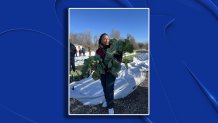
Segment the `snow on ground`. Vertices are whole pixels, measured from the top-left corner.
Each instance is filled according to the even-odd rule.
[[[84,57],[83,55],[81,56],[79,56],[75,57],[75,66],[79,66],[84,64],[84,59],[90,58],[89,57],[89,52],[86,52]],[[93,51],[91,51],[91,56],[94,56],[95,54],[95,52]]]
[[[148,57],[148,53],[143,53],[133,58],[133,62],[129,63],[128,64],[128,70],[126,67],[122,62],[121,66],[122,64],[121,70],[118,74],[118,76],[116,79],[114,87],[114,98],[117,99],[126,97],[128,95],[136,89],[138,85],[146,79],[146,74],[148,70],[149,66]],[[84,104],[85,105],[96,105],[101,103],[105,101],[103,91],[100,80],[93,80],[91,76],[89,77],[79,81],[73,82],[70,84],[70,97],[78,100]]]

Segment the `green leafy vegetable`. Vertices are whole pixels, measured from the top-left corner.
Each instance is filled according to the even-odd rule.
[[[84,77],[88,77],[93,72],[92,76],[94,80],[95,80],[99,79],[101,74],[105,74],[104,68],[105,70],[105,65],[103,64],[102,59],[98,56],[93,56],[89,57],[90,58],[84,60],[84,64],[81,71],[82,72],[82,76]]]
[[[125,42],[120,40],[112,39],[111,38],[110,43],[111,43],[110,48],[109,47],[106,51],[106,54],[104,60],[104,62],[98,55],[89,57],[89,58],[84,60],[84,65],[81,70],[82,74],[83,77],[87,77],[92,74],[92,78],[95,80],[97,80],[100,78],[101,74],[105,74],[105,69],[107,66],[107,70],[113,74],[115,76],[117,76],[119,71],[120,71],[121,67],[121,65],[119,61],[118,62],[116,58],[114,58],[114,55],[117,55],[122,54],[126,52],[132,52],[133,50],[131,45],[126,40]]]

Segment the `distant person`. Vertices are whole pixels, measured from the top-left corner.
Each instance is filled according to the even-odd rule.
[[[109,115],[110,114],[114,114],[114,108],[113,110],[114,105],[114,101],[113,103],[114,97],[114,85],[116,78],[117,77],[113,75],[110,70],[106,67],[105,70],[105,74],[101,74],[100,78],[103,89],[104,94],[106,101],[107,102],[104,102],[102,106],[105,107],[107,107]],[[105,55],[106,57],[106,52],[107,50],[110,46],[111,45],[109,37],[106,33],[105,33],[101,34],[101,35],[99,39],[99,47],[96,51],[96,55],[99,55],[104,61]],[[121,54],[114,56],[115,60],[116,58],[119,63],[121,63],[122,59],[122,54]],[[106,64],[105,66],[107,66]]]
[[[85,55],[85,48],[82,48],[82,51],[84,57]]]
[[[91,50],[90,45],[88,48],[89,56],[91,56]]]
[[[78,48],[79,56],[81,56],[81,49],[79,45]]]
[[[80,57],[82,53],[82,49],[79,49],[79,55]]]
[[[77,57],[78,55],[77,56],[78,51],[76,47],[75,46],[76,50],[75,56]]]
[[[75,71],[75,55],[77,51],[75,45],[71,43],[70,44],[70,66],[71,70]]]

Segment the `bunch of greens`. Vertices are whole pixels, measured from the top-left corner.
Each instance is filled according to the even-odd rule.
[[[92,77],[94,80],[98,80],[99,79],[101,74],[105,74],[105,70],[103,69],[105,69],[105,65],[103,63],[102,58],[101,60],[100,56],[99,56],[95,55],[97,56],[92,56],[87,59],[84,60],[84,64],[81,71],[82,72],[82,76],[84,77],[88,77],[92,72]]]
[[[117,59],[113,57],[115,56],[113,55],[121,55],[123,52],[124,42],[119,40],[118,41],[115,39],[113,39],[109,42],[111,43],[110,48],[107,49],[105,58],[104,62],[105,66],[106,64],[108,69],[114,76],[117,76],[117,74],[120,70],[121,69],[121,65]]]
[[[98,55],[89,57],[89,58],[84,60],[84,65],[81,70],[83,78],[84,77],[88,77],[92,72],[92,77],[94,80],[98,80],[100,78],[101,74],[105,74],[105,68],[115,76],[117,76],[117,75],[121,68],[121,65],[119,61],[115,58],[114,59],[114,55],[121,55],[122,58],[122,54],[126,52],[132,52],[133,50],[131,44],[126,41],[117,40],[115,39],[111,39],[110,42],[110,49],[109,47],[106,51],[106,54],[104,60],[104,62]]]

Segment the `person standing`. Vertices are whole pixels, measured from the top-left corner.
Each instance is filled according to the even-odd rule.
[[[79,56],[81,56],[81,50],[80,46],[78,46]]]
[[[91,49],[89,45],[88,48],[89,56],[91,56]]]
[[[105,74],[101,74],[100,78],[103,89],[104,94],[106,101],[107,102],[104,102],[102,106],[105,107],[107,107],[109,115],[110,114],[114,114],[114,101],[113,103],[114,97],[114,85],[116,78],[117,77],[113,75],[110,70],[106,67],[105,70]],[[100,35],[99,42],[99,47],[96,51],[96,55],[99,55],[102,59],[104,61],[106,54],[107,49],[110,48],[111,42],[110,44],[110,40],[108,34],[104,33]],[[119,55],[114,56],[114,59],[115,57],[120,64],[122,60],[122,54]],[[105,64],[104,62],[105,66],[108,66]]]
[[[75,60],[76,48],[74,44],[70,43],[70,65],[72,70],[75,71]]]
[[[83,56],[85,56],[85,48],[83,46],[82,49]]]

